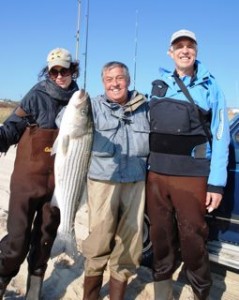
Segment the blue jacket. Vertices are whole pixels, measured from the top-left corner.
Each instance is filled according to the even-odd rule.
[[[206,148],[204,157],[197,158],[194,148],[190,155],[189,169],[191,162],[194,166],[201,164],[206,171],[203,173],[196,173],[192,170],[191,176],[199,176],[204,175],[208,176],[208,185],[214,187],[223,187],[226,185],[227,175],[228,153],[229,151],[228,146],[230,141],[229,124],[225,99],[223,93],[216,83],[215,79],[203,65],[199,61],[195,61],[196,73],[194,78],[186,76],[182,79],[197,106],[206,114],[211,115],[209,125],[212,136],[212,150],[206,138]],[[165,86],[158,86],[159,89],[165,89],[165,96],[159,97],[152,91],[150,109],[153,111],[152,107],[153,103],[162,102],[163,99],[167,105],[173,102],[187,106],[186,110],[189,114],[189,121],[194,137],[203,137],[205,134],[200,122],[193,111],[193,107],[175,82],[174,73],[161,68],[159,80],[165,83]],[[176,122],[180,122],[180,118],[181,108],[173,113],[171,112],[169,126]],[[183,143],[184,137],[188,134],[186,128],[186,121],[175,135],[181,139],[181,144]],[[149,170],[154,168],[151,158],[149,159],[150,163]],[[208,163],[208,168],[202,164],[204,158]],[[169,172],[172,175],[185,175],[190,176],[190,174],[180,174]],[[167,120],[166,110],[162,114]],[[151,125],[151,132],[156,127]],[[178,138],[178,147],[180,148],[180,141]],[[168,154],[164,154],[160,159],[164,158]],[[150,157],[154,155],[151,150]],[[154,158],[154,165],[157,158]],[[180,168],[180,163],[179,165],[178,171]],[[169,161],[173,162],[170,158]],[[160,165],[160,161],[157,163]],[[176,161],[174,161],[174,167]]]
[[[145,180],[147,167],[146,162],[149,151],[148,134],[149,134],[148,103],[144,96],[134,91],[129,92],[129,100],[124,106],[108,101],[105,95],[99,96],[91,100],[94,125],[94,134],[91,158],[88,174],[88,178],[99,180],[105,180],[113,182],[132,182]]]

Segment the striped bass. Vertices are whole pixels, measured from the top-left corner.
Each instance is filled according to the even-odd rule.
[[[52,153],[55,154],[54,172],[55,178],[55,188],[51,204],[59,207],[61,215],[61,219],[56,238],[50,256],[54,257],[62,253],[65,253],[73,258],[77,255],[77,248],[74,225],[75,217],[77,210],[86,188],[86,178],[92,142],[93,132],[93,125],[90,100],[89,95],[82,90],[74,93],[64,111],[60,125],[58,136],[53,146]]]

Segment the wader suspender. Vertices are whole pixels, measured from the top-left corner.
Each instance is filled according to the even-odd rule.
[[[178,74],[174,74],[175,81],[176,81],[181,90],[187,98],[191,103],[193,105],[194,109],[195,110],[203,128],[205,133],[207,137],[211,148],[212,148],[212,141],[211,134],[203,119],[202,113],[201,112],[195,103],[189,92],[187,88],[183,82],[177,75]]]

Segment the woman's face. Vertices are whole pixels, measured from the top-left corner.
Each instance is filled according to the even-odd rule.
[[[64,68],[60,66],[54,66],[48,73],[50,78],[59,86],[64,89],[68,89],[72,81],[72,72],[70,69]]]

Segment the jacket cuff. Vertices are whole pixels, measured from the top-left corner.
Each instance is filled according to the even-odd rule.
[[[7,141],[7,139],[5,133],[4,128],[2,125],[0,128],[0,155],[1,157],[1,153],[6,153],[8,150],[10,146]]]
[[[222,186],[217,186],[211,185],[209,184],[207,188],[207,191],[213,193],[217,193],[223,195],[224,193],[224,187]]]

